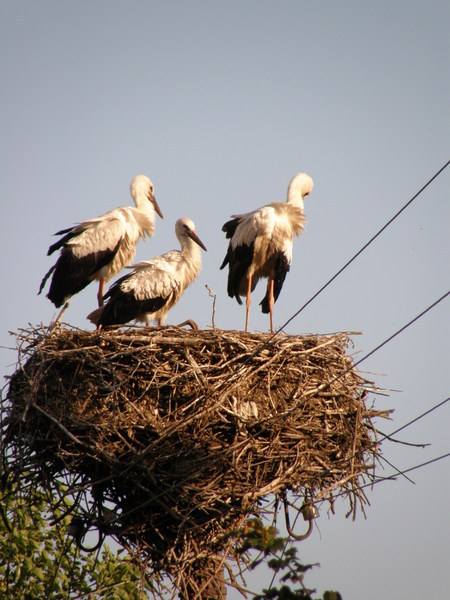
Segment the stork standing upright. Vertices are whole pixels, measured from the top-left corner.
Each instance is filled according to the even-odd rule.
[[[165,322],[168,312],[180,299],[186,289],[197,277],[201,269],[201,255],[200,248],[207,250],[196,233],[193,221],[187,217],[176,220],[175,232],[181,246],[181,250],[172,250],[162,255],[134,265],[131,273],[122,277],[112,285],[105,296],[108,300],[106,304],[90,313],[87,318],[98,327],[103,326],[124,324],[132,320],[142,321],[148,325],[155,320],[159,326]]]
[[[163,216],[154,196],[154,187],[152,181],[144,175],[138,175],[131,182],[130,191],[136,207],[129,206],[116,208],[102,215],[82,222],[75,226],[59,231],[55,235],[63,236],[50,247],[47,254],[50,255],[57,250],[61,251],[58,260],[45,276],[40,284],[39,295],[42,291],[48,278],[53,274],[48,295],[47,296],[57,308],[65,304],[66,309],[71,296],[82,290],[95,279],[100,282],[97,296],[99,307],[103,304],[105,282],[121,271],[123,267],[131,263],[134,258],[139,237],[152,236],[154,232],[155,212],[163,219]]]
[[[309,195],[313,187],[313,181],[306,173],[299,173],[292,178],[288,187],[286,202],[275,202],[248,213],[232,215],[232,219],[223,225],[222,230],[230,240],[227,253],[220,268],[229,265],[227,290],[230,297],[235,297],[238,303],[242,304],[240,296],[246,296],[246,310],[245,331],[247,331],[252,292],[262,276],[268,278],[268,282],[266,294],[261,303],[263,313],[270,313],[270,331],[273,332],[273,306],[279,295],[292,260],[293,237],[301,234],[305,223],[303,199]]]

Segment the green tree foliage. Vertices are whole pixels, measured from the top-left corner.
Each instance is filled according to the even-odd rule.
[[[115,600],[141,600],[149,598],[155,590],[127,555],[120,551],[115,555],[104,545],[101,554],[81,552],[68,532],[72,519],[66,503],[51,507],[45,489],[39,487],[27,488],[15,484],[4,490],[0,507],[0,597],[12,600],[33,600],[41,597],[50,600],[64,600],[77,598]],[[232,534],[240,541],[239,552],[260,551],[259,557],[251,563],[253,569],[264,563],[278,576],[281,585],[264,589],[261,594],[254,596],[254,600],[313,600],[313,591],[304,585],[304,574],[316,565],[304,565],[297,558],[295,548],[286,546],[286,539],[280,537],[274,527],[267,526],[258,518],[248,520],[242,529]],[[342,600],[339,592],[324,592],[323,600]]]
[[[271,586],[260,594],[254,596],[254,600],[314,600],[312,595],[315,591],[306,587],[304,583],[304,574],[317,565],[309,564],[305,565],[297,559],[297,549],[292,546],[288,547],[286,539],[279,536],[276,528],[266,525],[258,518],[253,518],[248,520],[238,534],[241,541],[240,552],[245,552],[252,549],[260,551],[260,556],[251,564],[254,569],[263,562],[279,577],[281,585],[279,587]],[[339,592],[326,591],[323,596],[323,600],[343,600]]]
[[[30,600],[40,598],[55,600],[73,598],[99,598],[111,600],[138,600],[148,597],[149,586],[135,565],[125,556],[115,555],[105,545],[99,557],[96,553],[82,553],[68,534],[68,527],[71,520],[71,515],[63,516],[67,506],[52,510],[51,517],[57,524],[51,525],[46,518],[49,513],[49,506],[44,490],[38,488],[25,492],[16,484],[3,492],[0,516],[0,598]]]

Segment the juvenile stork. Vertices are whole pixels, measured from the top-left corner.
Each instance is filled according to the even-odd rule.
[[[240,296],[246,296],[246,310],[245,331],[247,331],[252,292],[262,276],[268,278],[268,282],[266,294],[261,303],[263,313],[270,313],[270,331],[273,332],[273,306],[279,295],[292,260],[293,237],[301,234],[305,223],[303,199],[310,194],[314,184],[311,177],[304,173],[297,173],[289,183],[286,202],[275,202],[248,213],[236,215],[232,215],[232,219],[223,225],[222,230],[230,240],[227,253],[220,268],[229,265],[227,290],[230,297],[235,297],[238,303],[242,304]]]
[[[65,304],[65,309],[71,297],[82,290],[95,279],[100,282],[97,296],[99,307],[103,304],[105,283],[119,272],[134,259],[137,244],[141,236],[144,240],[146,234],[150,237],[154,234],[155,212],[163,219],[163,216],[154,196],[154,187],[152,181],[144,175],[138,175],[131,181],[130,190],[135,207],[129,206],[116,208],[100,216],[84,221],[77,225],[57,232],[62,237],[48,249],[48,256],[60,249],[60,255],[57,261],[42,280],[39,291],[41,293],[49,277],[53,274],[49,291],[47,296],[57,308]]]
[[[160,326],[165,322],[168,312],[180,299],[186,289],[197,277],[201,269],[201,255],[200,248],[207,250],[196,233],[193,221],[188,218],[179,218],[175,226],[175,232],[181,246],[181,250],[172,250],[162,255],[134,265],[131,273],[122,277],[113,284],[105,295],[107,303],[90,313],[87,318],[98,327],[104,326],[124,324],[132,320],[143,321],[149,326],[153,320]],[[192,325],[190,320],[181,325],[188,323]]]

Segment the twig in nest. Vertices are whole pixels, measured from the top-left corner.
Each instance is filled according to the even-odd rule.
[[[210,286],[206,284],[205,286],[208,291],[209,295],[209,296],[213,298],[212,313],[212,328],[214,331],[215,327],[215,310],[216,298],[216,294],[211,290]]]

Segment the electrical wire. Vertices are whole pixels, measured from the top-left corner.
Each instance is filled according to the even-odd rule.
[[[395,338],[396,337],[421,318],[436,306],[447,297],[450,295],[450,290],[445,293],[434,302],[398,330],[388,338],[381,343],[360,359],[354,363],[353,368],[357,366]]]
[[[422,418],[439,408],[446,404],[450,399],[448,396],[446,399],[439,403],[405,424],[392,432],[383,436],[378,442],[379,444],[386,439],[391,439],[393,435],[394,435],[405,429]]]
[[[357,487],[358,491],[368,487],[372,487],[377,484],[385,481],[394,480],[401,475],[405,475],[410,472],[437,462],[446,458],[450,457],[450,452],[447,453],[429,460],[409,468],[397,471],[397,472],[385,477],[381,477],[375,480]],[[340,492],[336,494],[335,493],[334,498],[339,497],[345,493]]]

